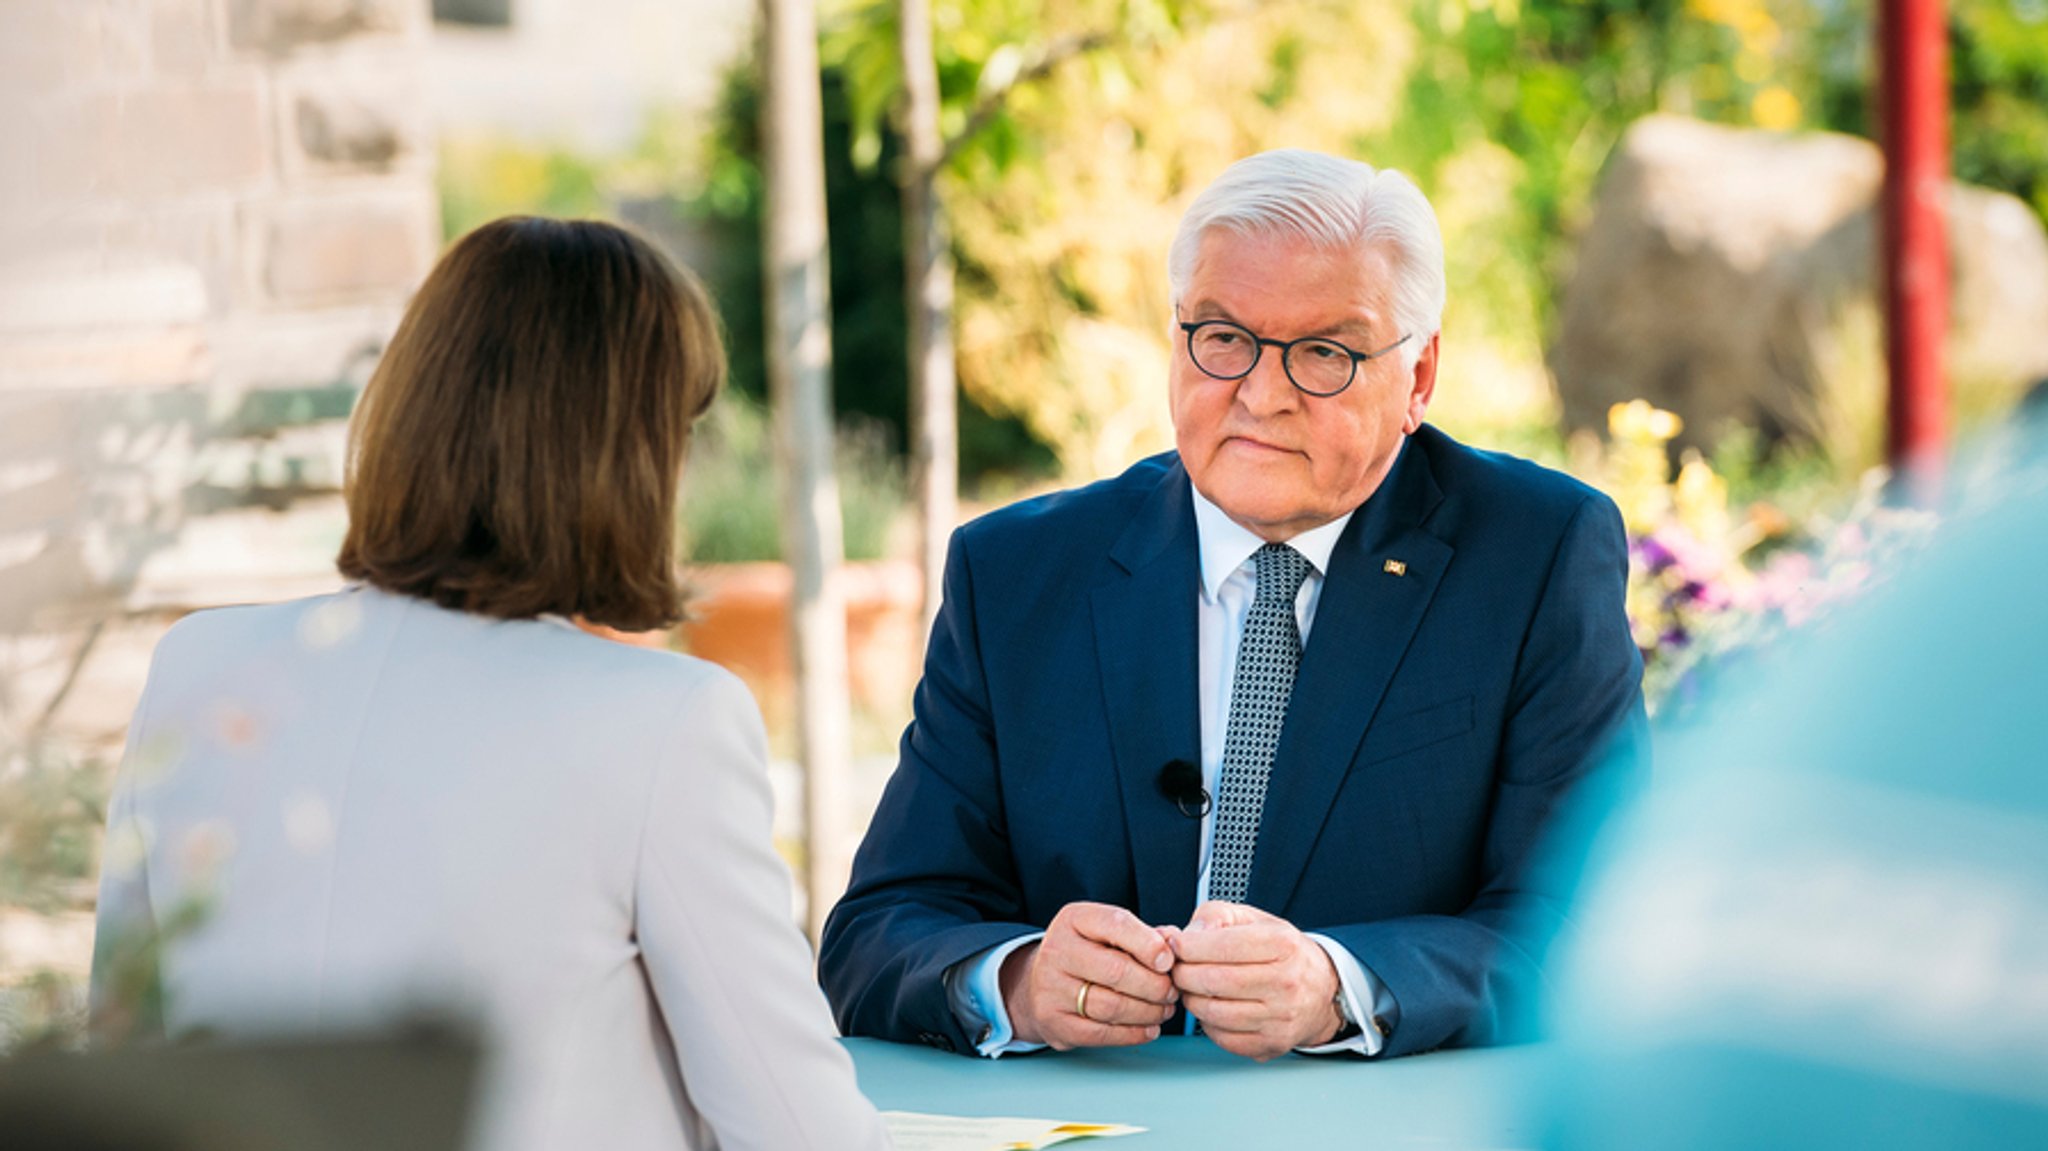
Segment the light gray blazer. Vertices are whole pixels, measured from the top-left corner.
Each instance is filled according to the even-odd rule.
[[[867,1148],[886,1144],[882,1128],[833,1032],[804,941],[791,921],[788,873],[771,848],[765,738],[755,702],[735,678],[702,660],[607,643],[562,620],[496,621],[361,587],[299,602],[201,612],[175,625],[158,646],[113,801],[99,907],[100,947],[168,923],[191,900],[209,906],[197,929],[166,941],[160,966],[169,1036],[372,1026],[423,1006],[457,1004],[484,1019],[492,1042],[476,1146],[491,1148]]]

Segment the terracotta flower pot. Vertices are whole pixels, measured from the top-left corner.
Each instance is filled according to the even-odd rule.
[[[772,726],[793,713],[794,683],[790,609],[794,574],[780,561],[696,566],[692,571],[691,617],[677,631],[679,647],[738,674],[753,690]],[[848,563],[841,570],[841,588],[846,603],[850,689],[855,707],[886,715],[905,711],[921,660],[924,638],[919,626],[920,576],[916,566],[906,560]]]

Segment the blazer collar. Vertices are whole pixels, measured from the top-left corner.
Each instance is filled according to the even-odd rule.
[[[1150,924],[1185,924],[1192,915],[1199,862],[1200,818],[1184,815],[1160,788],[1160,771],[1172,760],[1200,764],[1197,639],[1200,572],[1191,484],[1176,458],[1142,503],[1109,553],[1125,575],[1100,584],[1091,595],[1092,620],[1112,752],[1122,798],[1137,897],[1136,914]]]
[[[1259,551],[1266,541],[1229,518],[1223,510],[1191,487],[1191,497],[1197,531],[1201,569],[1201,592],[1208,603],[1215,603],[1225,582]],[[1284,542],[1301,554],[1318,576],[1326,573],[1337,542],[1356,513],[1355,509],[1328,523],[1299,534]]]

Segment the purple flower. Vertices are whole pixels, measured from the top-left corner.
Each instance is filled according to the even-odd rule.
[[[1673,565],[1676,560],[1674,553],[1653,534],[1652,536],[1637,537],[1632,543],[1631,551],[1645,569],[1653,574]]]

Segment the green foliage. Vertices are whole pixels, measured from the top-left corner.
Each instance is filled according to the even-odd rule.
[[[87,906],[96,873],[110,771],[99,759],[79,760],[55,747],[46,737],[31,734],[20,742],[0,741],[0,906],[46,915],[78,912]],[[12,986],[0,985],[0,1052],[27,1046],[77,1047],[84,1037],[84,989],[73,975],[34,969],[23,973]]]
[[[780,504],[768,414],[760,404],[739,393],[722,397],[698,428],[686,468],[681,512],[685,554],[694,562],[705,563],[781,559]],[[890,529],[904,502],[903,472],[884,424],[857,416],[842,421],[835,442],[835,472],[840,491],[846,559],[876,559],[885,554]]]
[[[1721,123],[1776,128],[1796,127],[1813,88],[1794,58],[1811,15],[1806,5],[1772,0],[1597,0],[1533,3],[1428,0],[1410,10],[1420,39],[1402,96],[1403,114],[1361,150],[1377,163],[1404,169],[1439,198],[1458,158],[1483,145],[1501,149],[1514,159],[1494,193],[1507,210],[1485,214],[1482,234],[1456,235],[1457,213],[1445,221],[1451,264],[1451,296],[1483,330],[1545,343],[1554,324],[1576,230],[1583,223],[1602,164],[1629,124],[1654,111],[1678,112]]]
[[[686,238],[688,263],[706,280],[725,324],[733,389],[762,403],[766,395],[764,292],[761,235],[765,188],[760,166],[758,70],[751,59],[740,59],[728,72],[709,122],[686,121],[673,111],[651,109],[634,144],[620,154],[600,156],[508,140],[459,140],[443,145],[439,176],[445,236],[452,239],[482,223],[511,213],[619,219],[625,203],[657,205],[657,233]],[[839,416],[882,423],[888,444],[907,442],[908,384],[899,201],[892,174],[893,138],[874,137],[881,163],[856,165],[857,131],[850,86],[836,69],[826,70],[823,81],[833,310],[834,406]],[[971,479],[986,473],[1043,475],[1051,457],[1014,422],[969,403],[960,410],[962,474]]]
[[[1200,23],[1216,5],[1196,0],[936,0],[931,5],[934,63],[939,85],[941,135],[954,145],[953,172],[998,174],[1038,153],[1026,114],[1035,99],[1028,84],[1070,61],[1091,71],[1092,82],[1110,93],[1129,80],[1123,58],[1175,39],[1187,26]],[[891,116],[897,112],[902,86],[896,0],[846,0],[833,7],[824,25],[821,58],[847,81],[854,161],[865,168],[887,160]]]
[[[439,155],[439,182],[444,239],[453,240],[482,224],[507,215],[520,214],[560,217],[605,217],[613,215],[604,188],[603,167],[598,161],[564,150],[532,146],[508,140],[453,140],[444,142]]]
[[[865,132],[857,102],[865,88],[848,80],[845,66],[827,65],[822,78],[833,328],[834,406],[839,415],[881,423],[891,444],[908,442],[907,318],[904,310],[901,206],[892,168],[897,148],[894,134]],[[728,331],[732,380],[736,391],[761,401],[766,396],[765,336],[761,248],[765,187],[761,171],[757,67],[751,59],[738,62],[725,79],[701,179],[685,188],[676,205],[677,216],[720,238],[715,256],[702,270],[721,304]],[[994,416],[970,400],[959,407],[961,472],[969,482],[991,473],[1043,474],[1048,468],[1047,452],[1013,421]],[[874,162],[862,164],[855,158],[870,149]]]
[[[151,930],[130,932],[96,943],[94,978],[102,996],[92,1021],[92,1040],[101,1047],[115,1046],[132,1041],[145,1041],[163,1035],[168,991],[161,978],[165,950],[202,927],[216,910],[220,893],[211,889],[183,896],[161,912]]]
[[[2027,202],[2048,225],[2048,3],[2032,0],[1952,0],[1947,6],[1950,43],[1952,167],[1956,179],[2008,192]],[[1870,6],[1838,3],[1827,4],[1827,15],[1817,33],[1813,56],[1824,97],[1824,126],[1877,139],[1875,19]]]
[[[1281,142],[1342,151],[1388,118],[1403,31],[1392,0],[1274,5],[1076,0],[1048,5],[964,0],[934,6],[943,127],[956,145],[939,189],[953,226],[958,295],[956,324],[962,385],[984,406],[1019,417],[1054,452],[1069,479],[1100,475],[1171,443],[1162,390],[1169,358],[1163,257],[1181,206],[1195,186],[1247,151]],[[893,105],[895,34],[887,5],[855,4],[827,38],[827,59],[844,62],[850,82],[892,90],[853,101],[873,117],[873,132],[887,138],[883,112]]]
[[[731,562],[781,558],[778,495],[768,477],[772,475],[772,456],[767,419],[757,404],[741,394],[728,394],[719,400],[696,429],[685,470],[681,510],[684,554],[694,563]]]
[[[1194,188],[1241,154],[1282,144],[1327,148],[1411,172],[1436,204],[1447,236],[1451,334],[1435,418],[1470,435],[1533,427],[1555,417],[1543,361],[1577,237],[1606,157],[1631,122],[1657,111],[1764,129],[1827,128],[1872,135],[1873,6],[1838,0],[1173,0],[936,0],[933,11],[943,130],[956,144],[940,185],[955,231],[964,473],[1098,473],[1164,444],[1161,256],[1179,209]],[[598,211],[622,194],[670,194],[683,224],[708,237],[700,266],[726,311],[737,390],[762,395],[759,148],[755,65],[738,63],[706,137],[656,117],[630,156],[602,160],[452,147],[443,165],[451,232],[501,210]],[[837,408],[885,421],[901,443],[908,423],[895,113],[901,87],[893,0],[840,0],[827,8],[822,30]],[[2039,0],[1958,0],[1950,5],[1956,177],[2017,193],[2048,221],[2048,3]],[[1554,455],[1554,440],[1533,432],[1530,447]]]
[[[1767,503],[1780,511],[1788,522],[1804,523],[1842,501],[1845,488],[1839,469],[1823,449],[1810,445],[1768,446],[1757,429],[1739,428],[1728,431],[1716,443],[1708,464],[1726,484],[1729,504],[1741,508]]]
[[[39,741],[0,760],[0,877],[0,906],[15,906],[45,913],[76,907],[79,887],[93,880],[109,775],[107,767],[96,761],[76,763]]]
[[[59,972],[38,969],[11,986],[0,989],[0,1008],[0,1055],[12,1055],[39,1050],[79,1051],[85,1047],[88,1027],[85,1004],[86,990],[75,977]]]
[[[2048,5],[2036,0],[1958,0],[1950,5],[1950,39],[1956,178],[2015,194],[2048,224]]]

